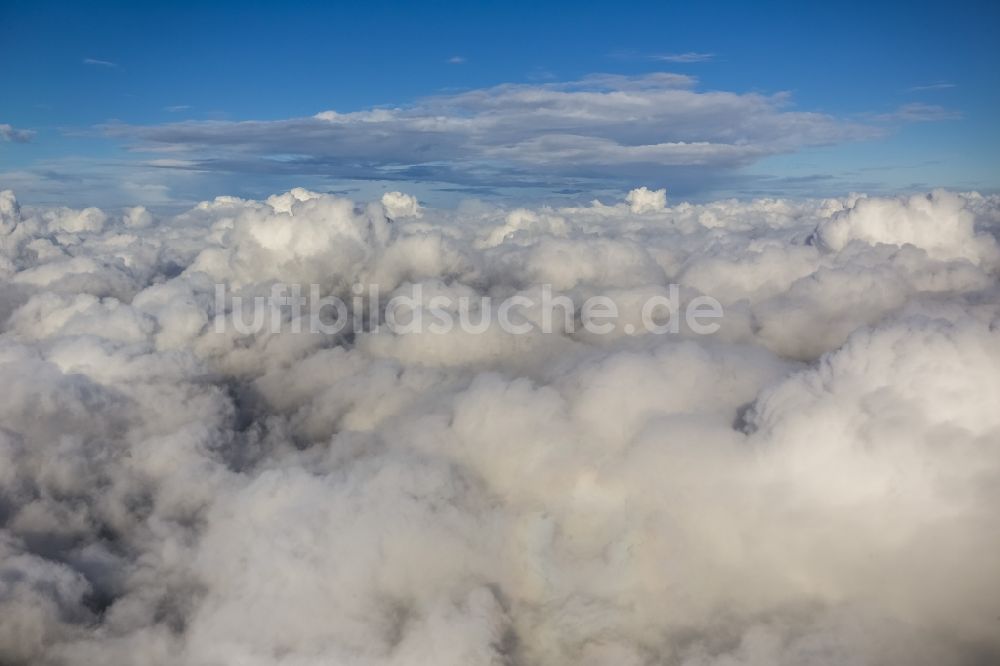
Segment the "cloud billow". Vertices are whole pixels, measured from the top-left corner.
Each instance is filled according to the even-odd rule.
[[[0,191],[0,625],[0,663],[123,666],[343,664],[362,666],[577,666],[968,665],[1000,662],[1000,532],[996,509],[1000,501],[1000,196],[965,193],[674,203],[663,189],[640,187],[615,202],[570,206],[432,208],[399,191],[365,202],[296,188],[258,201],[223,195],[167,217],[136,206],[123,211],[22,206],[10,190]],[[218,290],[250,300],[274,292],[275,284],[313,285],[377,325],[389,311],[354,300],[373,286],[431,311],[434,298],[537,302],[545,290],[573,305],[604,296],[620,315],[601,335],[570,324],[546,327],[543,313],[526,304],[514,314],[526,330],[516,335],[494,317],[483,329],[405,332],[367,325],[349,334],[294,330],[291,310],[275,310],[281,326],[247,330],[215,324],[237,304]],[[726,308],[715,335],[655,333],[639,328],[642,304],[674,288],[685,305],[710,294]]]

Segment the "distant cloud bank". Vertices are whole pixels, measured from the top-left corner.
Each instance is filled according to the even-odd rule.
[[[564,83],[509,84],[424,98],[410,105],[343,113],[331,110],[308,117],[263,121],[190,121],[150,125],[109,124],[102,127],[106,135],[127,141],[133,151],[144,153],[168,152],[197,170],[245,173],[318,174],[343,178],[431,180],[465,186],[530,186],[541,182],[549,186],[590,181],[630,182],[641,175],[668,175],[671,170],[686,169],[711,175],[748,165],[762,158],[805,148],[874,138],[884,134],[884,128],[826,114],[794,109],[789,95],[697,90],[695,78],[670,72],[635,76],[595,75]],[[706,54],[682,54],[676,57],[692,58]]]

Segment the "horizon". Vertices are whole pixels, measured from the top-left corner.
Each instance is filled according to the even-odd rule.
[[[851,192],[900,193],[938,188],[993,193],[1000,187],[1000,133],[994,120],[1000,111],[1000,46],[991,33],[1000,16],[996,3],[839,5],[631,3],[626,9],[606,2],[579,8],[565,3],[464,5],[460,3],[335,5],[303,2],[281,6],[183,3],[74,3],[13,1],[0,8],[0,62],[4,63],[5,104],[0,109],[0,181],[28,204],[118,207],[140,204],[175,209],[222,194],[257,199],[298,186],[370,200],[403,184],[431,206],[453,207],[466,198],[564,205],[599,196],[620,196],[635,186],[666,187],[673,197],[698,202],[719,198],[842,196]]]

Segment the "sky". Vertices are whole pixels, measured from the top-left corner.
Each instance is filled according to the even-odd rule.
[[[177,206],[220,194],[259,197],[297,185],[361,197],[401,188],[439,206],[472,197],[548,201],[584,201],[642,186],[666,187],[671,196],[701,201],[726,196],[827,196],[857,191],[894,192],[940,187],[991,192],[999,188],[1000,42],[994,38],[1000,7],[989,2],[913,3],[527,3],[254,3],[64,3],[4,0],[0,7],[0,183],[28,203]]]

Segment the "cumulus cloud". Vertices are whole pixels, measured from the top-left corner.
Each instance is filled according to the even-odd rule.
[[[664,72],[638,76],[594,75],[569,83],[509,84],[425,98],[407,106],[378,108],[346,113],[328,110],[309,117],[270,121],[187,121],[148,126],[116,124],[103,127],[108,135],[130,141],[134,151],[169,152],[175,168],[246,173],[318,174],[344,178],[433,181],[474,185],[548,186],[577,180],[630,181],[650,172],[686,168],[725,172],[768,156],[816,146],[880,137],[881,129],[819,113],[793,110],[788,94],[739,93],[697,90],[691,77]]]
[[[822,244],[834,250],[841,250],[852,241],[859,240],[869,244],[884,243],[896,245],[909,244],[927,251],[932,257],[944,260],[962,258],[978,263],[984,258],[995,258],[997,251],[995,237],[986,233],[976,234],[974,227],[974,216],[967,208],[962,198],[944,190],[927,195],[915,195],[901,199],[878,198],[861,198],[849,209],[838,212],[817,227],[817,237]]]
[[[18,129],[7,123],[0,123],[0,139],[7,142],[26,143],[31,141],[35,134],[33,130]]]
[[[665,190],[640,187],[618,199],[575,207],[466,205],[456,210],[437,210],[398,190],[366,203],[298,188],[260,200],[221,196],[167,217],[144,209],[41,208],[19,204],[13,191],[0,192],[0,649],[1,664],[344,664],[797,666],[839,664],[984,664],[1000,658],[995,619],[1000,615],[1000,414],[1000,253],[1000,197],[970,193],[668,204]],[[600,294],[622,313],[612,331],[597,336],[571,324],[544,330],[537,310],[524,309],[525,335],[513,335],[492,321],[479,332],[401,333],[384,329],[386,305],[355,305],[352,295],[373,285],[425,307],[433,297],[537,297],[544,288],[575,305]],[[246,332],[213,326],[216,316],[235,309],[234,299],[267,295],[276,283],[312,283],[369,323],[357,333],[293,332],[290,312],[276,312],[282,326]],[[726,309],[717,333],[635,334],[643,302],[669,294],[673,284],[685,303],[710,294]],[[324,125],[396,122],[376,116],[315,119]],[[538,101],[522,90],[525,113],[544,116]],[[598,102],[580,113],[601,116]]]
[[[419,204],[415,197],[396,191],[385,193],[382,197],[381,202],[386,211],[387,215],[392,218],[411,217],[418,217],[422,216]]]
[[[626,198],[626,202],[630,205],[630,212],[640,214],[650,212],[659,212],[664,210],[666,206],[666,193],[665,189],[651,190],[645,187],[640,187],[629,192]]]

